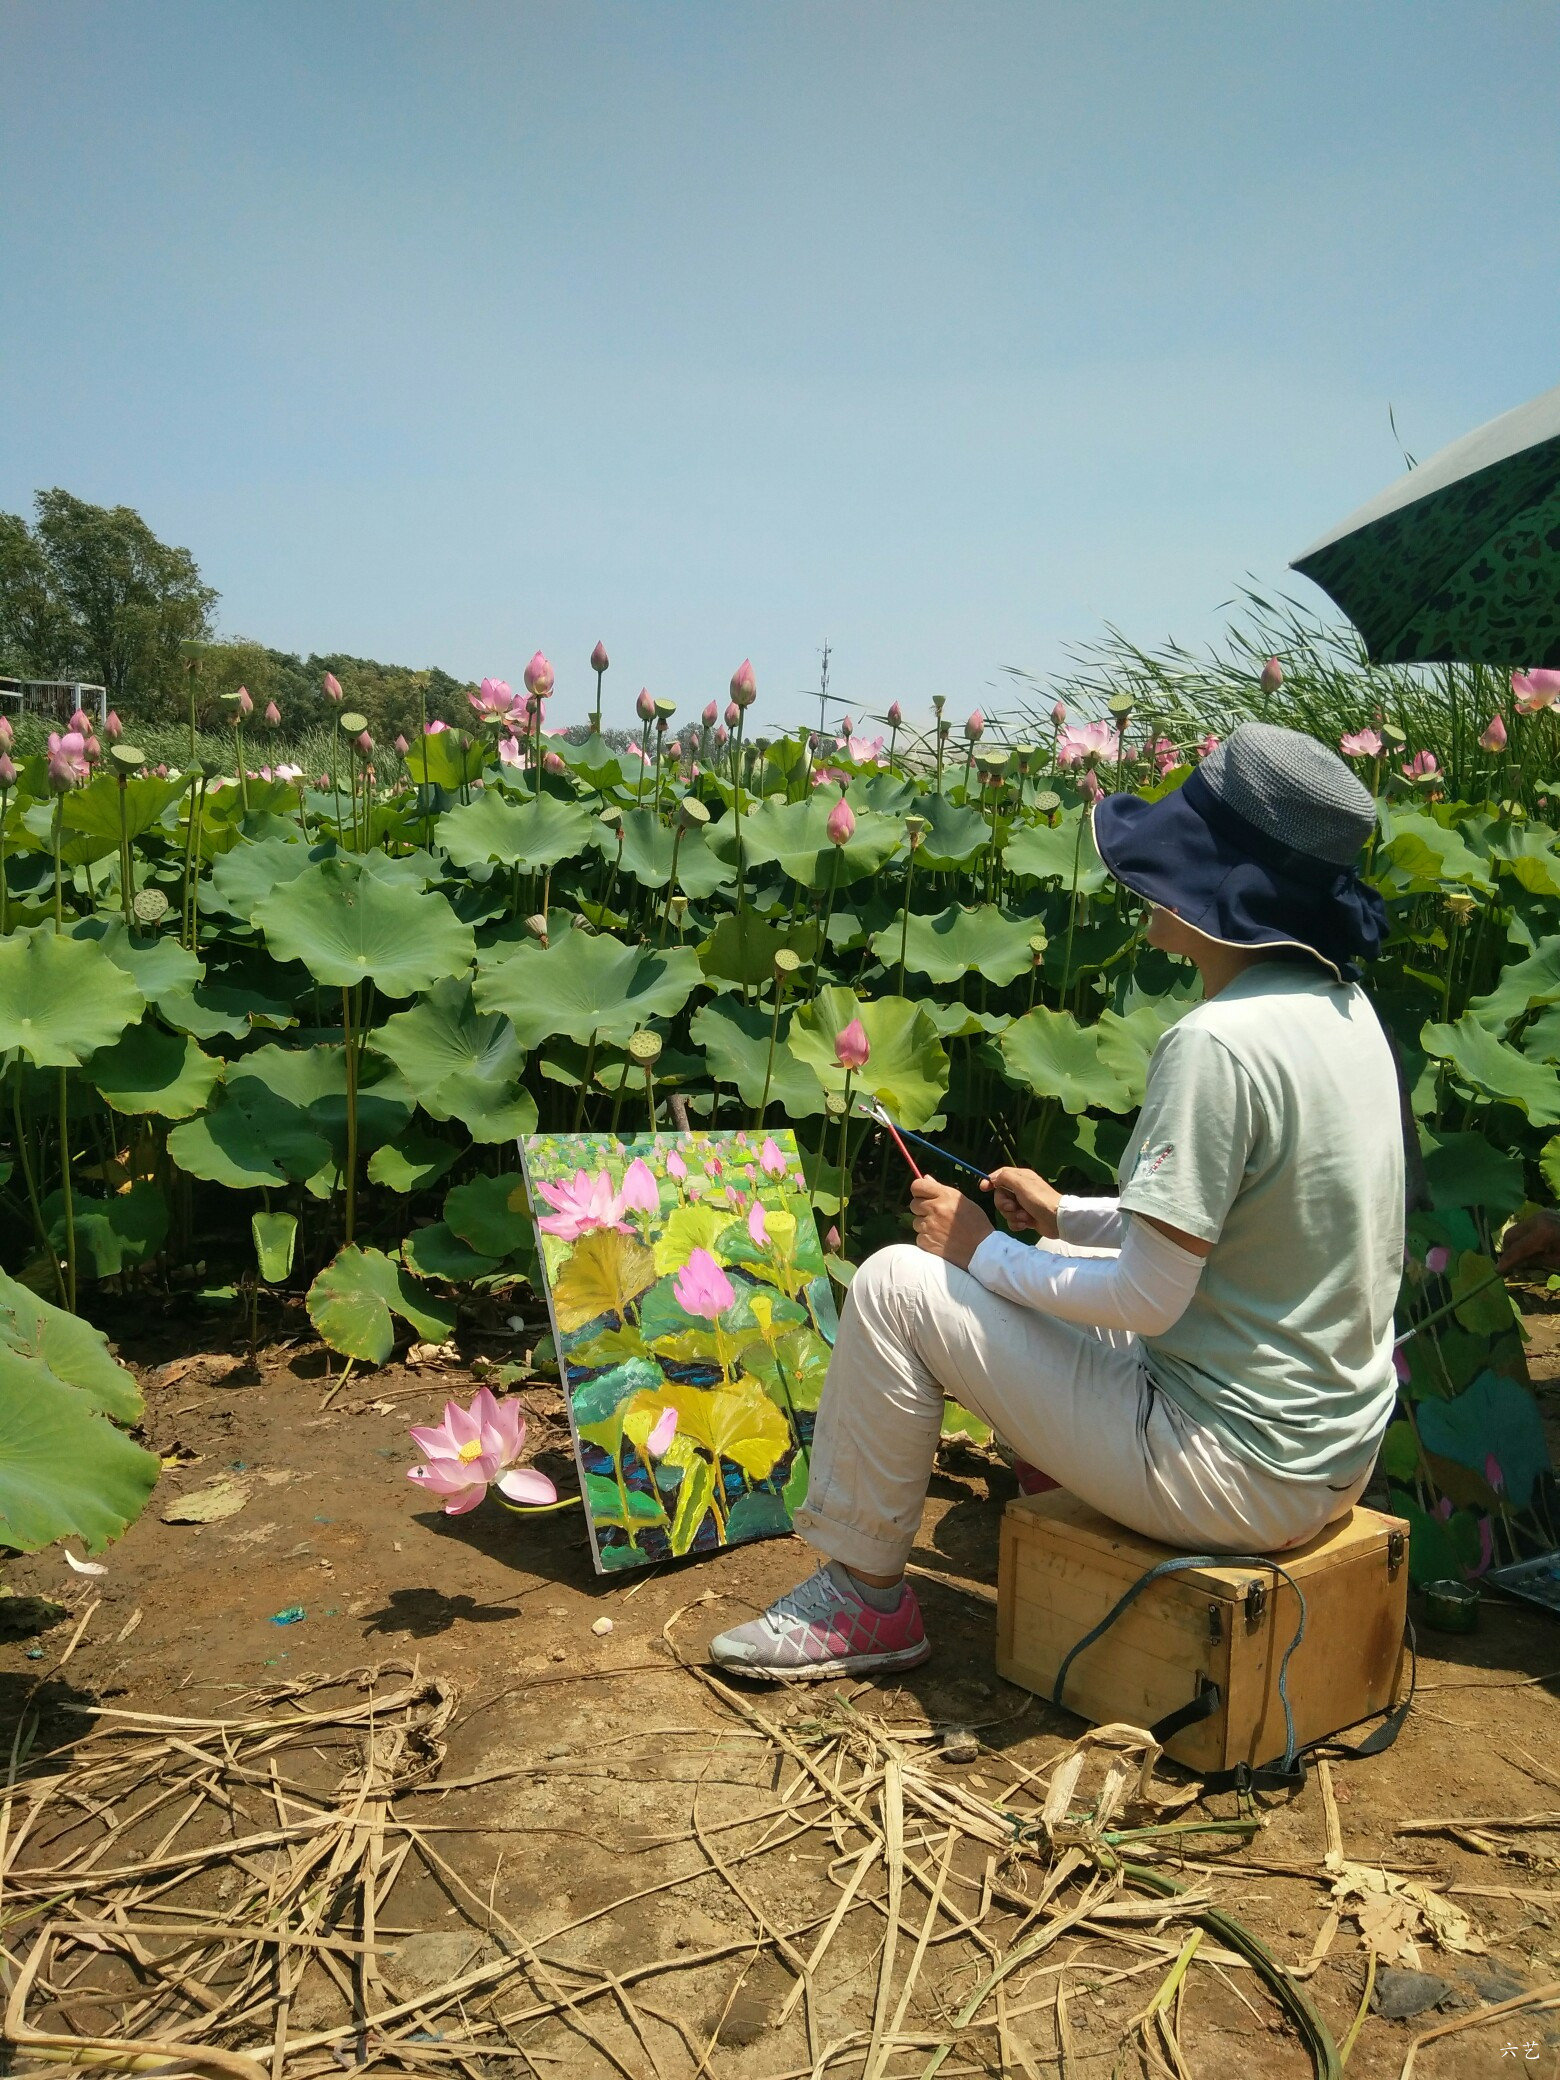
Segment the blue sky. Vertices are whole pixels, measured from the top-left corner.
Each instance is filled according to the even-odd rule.
[[[696,708],[751,654],[766,719],[794,720],[827,637],[836,687],[859,712],[988,699],[1004,664],[1050,673],[1109,620],[1140,640],[1209,638],[1244,572],[1272,581],[1291,555],[1399,472],[1386,408],[1419,456],[1560,380],[1560,14],[1549,0],[1242,0],[888,4],[556,4],[11,0],[0,17],[0,508],[26,511],[37,485],[130,505],[200,559],[228,634],[514,679],[538,645],[555,660],[564,711],[585,710],[595,638],[612,651],[607,708],[625,718],[640,684]]]

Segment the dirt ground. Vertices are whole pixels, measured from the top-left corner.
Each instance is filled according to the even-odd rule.
[[[354,1376],[336,1394],[301,1312],[281,1319],[255,1370],[152,1303],[104,1321],[147,1394],[146,1434],[168,1464],[153,1503],[94,1578],[73,1575],[57,1550],[10,1565],[9,1591],[57,1598],[69,1615],[0,1644],[0,1732],[7,1743],[26,1697],[43,1713],[31,1768],[82,1733],[81,1705],[221,1719],[286,1681],[412,1661],[458,1694],[439,1781],[488,1780],[415,1800],[465,1887],[409,1869],[391,1897],[386,1924],[404,1946],[385,1979],[426,1985],[495,1955],[493,1929],[509,1926],[576,1984],[632,1983],[635,2004],[592,1997],[590,2036],[571,2014],[509,2025],[504,2052],[441,2056],[438,2026],[396,2051],[342,2031],[333,2070],[636,2075],[671,2080],[695,2073],[763,2080],[816,2070],[820,2051],[872,2026],[886,1922],[881,1910],[847,1914],[818,1974],[811,2035],[771,1932],[810,1953],[864,1839],[795,1830],[743,1862],[800,1775],[771,1736],[687,1670],[715,1631],[760,1608],[805,1569],[803,1547],[781,1540],[629,1580],[597,1578],[576,1516],[439,1515],[405,1479],[408,1423],[430,1418],[447,1394],[464,1399],[515,1339],[473,1340],[459,1360]],[[1403,2022],[1368,2013],[1349,2062],[1351,2080],[1398,2074],[1415,2033],[1560,1978],[1560,1627],[1546,1615],[1488,1597],[1472,1638],[1421,1632],[1420,1700],[1391,1752],[1333,1769],[1344,1848],[1352,1859],[1417,1870],[1469,1914],[1488,1949],[1468,1955],[1425,1946],[1421,1969],[1448,1982],[1443,2006]],[[914,1563],[936,1655],[902,1684],[746,1691],[744,1700],[804,1752],[846,1755],[859,1726],[886,1728],[933,1778],[1032,1809],[1033,1783],[1081,1732],[1083,1723],[996,1679],[992,1659],[998,1520],[1013,1483],[999,1462],[961,1448],[938,1474]],[[1005,2012],[960,2037],[942,2073],[1011,2072],[1090,2080],[1143,2069],[1129,2032],[1182,1946],[1187,1923],[1070,1932],[1004,1987]],[[1329,1904],[1322,1794],[1314,1775],[1298,1798],[1264,1800],[1265,1826],[1248,1842],[1202,1838],[1178,1873],[1239,1918],[1289,1966],[1309,1960]],[[1179,2026],[1186,2071],[1199,2077],[1305,2075],[1310,2057],[1254,1973],[1210,1944],[1189,1968]],[[1516,2014],[1426,2046],[1413,2068],[1422,2080],[1518,2070],[1560,2075],[1560,2011]],[[1024,1921],[1023,1897],[1002,1898],[1000,1870],[986,1946],[938,1930],[901,2028],[930,2043]],[[1305,1985],[1340,2042],[1359,2008],[1367,1960],[1348,1918]],[[520,1389],[544,1466],[570,1484],[557,1390],[541,1382]],[[1533,1365],[1548,1416],[1560,1416],[1560,1317],[1531,1317]],[[164,1521],[170,1506],[223,1476],[244,1496],[236,1513],[205,1524]],[[1496,1836],[1397,1832],[1410,1818],[1537,1816]],[[974,1917],[983,1871],[960,1852],[948,1895]],[[290,2028],[328,2030],[338,2010],[303,1985]],[[971,1765],[941,1759],[939,1734],[973,1727],[983,1745]],[[881,2072],[922,2073],[931,2050],[891,2050]],[[51,2026],[106,2030],[89,1998]],[[904,1929],[919,1931],[926,1901],[906,1887]],[[861,2071],[863,2037],[828,2070]],[[861,1893],[883,1892],[881,1865]]]

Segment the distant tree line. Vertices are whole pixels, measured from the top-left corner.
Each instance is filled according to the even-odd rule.
[[[320,686],[325,672],[333,673],[344,688],[344,706],[364,713],[377,740],[416,732],[420,693],[427,716],[457,723],[465,714],[465,683],[436,668],[421,671],[335,653],[304,658],[248,639],[216,639],[213,634],[218,592],[204,583],[191,551],[162,543],[133,508],[94,506],[58,488],[36,493],[34,521],[0,511],[0,675],[101,683],[126,725],[186,720],[192,691],[202,727],[220,726],[230,712],[221,698],[244,684],[261,712],[274,700],[286,734],[317,725],[327,717]]]

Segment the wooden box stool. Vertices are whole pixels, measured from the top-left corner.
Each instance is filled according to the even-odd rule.
[[[1095,1723],[1120,1721],[1148,1728],[1218,1687],[1216,1708],[1166,1739],[1166,1752],[1200,1774],[1273,1763],[1284,1756],[1286,1734],[1277,1676],[1301,1617],[1294,1589],[1268,1566],[1219,1564],[1170,1573],[1149,1584],[1105,1632],[1070,1663],[1061,1702]],[[1310,1543],[1274,1556],[1299,1585],[1305,1600],[1305,1636],[1290,1658],[1286,1681],[1297,1749],[1387,1710],[1394,1704],[1403,1667],[1408,1576],[1406,1523],[1358,1506]],[[1147,1571],[1176,1554],[1108,1519],[1063,1489],[1010,1501],[1001,1525],[996,1666],[1003,1679],[1049,1697],[1064,1658]]]

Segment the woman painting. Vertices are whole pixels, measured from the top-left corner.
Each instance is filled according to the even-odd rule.
[[[1024,1168],[997,1169],[989,1184],[994,1211],[1037,1243],[997,1230],[981,1204],[928,1177],[911,1186],[916,1244],[887,1247],[863,1263],[850,1291],[819,1412],[807,1500],[794,1522],[825,1564],[762,1615],[712,1642],[716,1662],[755,1676],[794,1680],[910,1668],[930,1651],[904,1567],[917,1534],[948,1393],[981,1416],[1016,1450],[1082,1499],[1135,1531],[1188,1551],[1281,1551],[1311,1540],[1364,1492],[1394,1401],[1392,1335],[1403,1250],[1403,1110],[1393,1053],[1357,977],[1384,932],[1385,908],[1354,870],[1375,818],[1371,796],[1330,750],[1298,731],[1244,723],[1163,801],[1110,796],[1093,813],[1097,850],[1116,881],[1150,907],[1147,941],[1198,966],[1203,996],[1158,1042],[1114,1199],[1074,1199]]]

